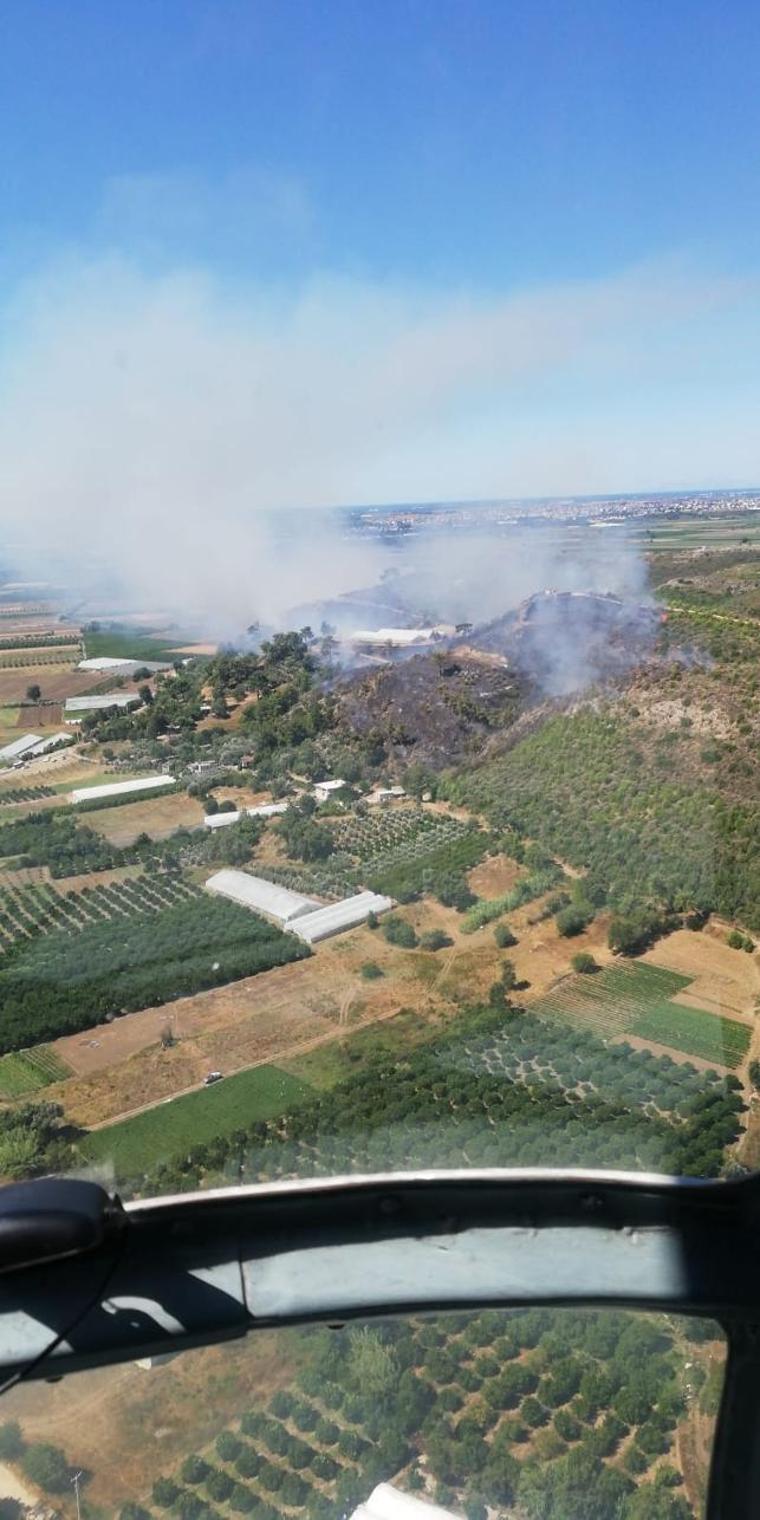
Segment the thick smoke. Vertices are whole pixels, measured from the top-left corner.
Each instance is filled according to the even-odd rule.
[[[565,534],[423,535],[398,554],[348,533],[342,521],[305,508],[391,496],[484,495],[553,483],[564,490],[612,485],[587,452],[581,481],[577,454],[536,435],[526,469],[530,434],[514,420],[554,375],[574,373],[599,380],[600,356],[626,345],[635,318],[637,358],[648,323],[661,325],[673,304],[673,279],[650,272],[477,303],[323,281],[287,298],[274,290],[222,295],[203,275],[182,273],[149,279],[118,260],[61,270],[30,285],[5,312],[5,354],[0,371],[0,515],[4,526],[3,563],[13,578],[61,577],[80,594],[88,612],[136,609],[173,614],[211,637],[235,637],[252,621],[281,626],[295,607],[374,584],[393,565],[415,610],[446,619],[483,622],[547,585],[639,594],[641,562],[620,537],[612,554],[591,531],[573,544]],[[679,283],[679,313],[683,320],[706,300],[704,289]],[[477,420],[464,450],[467,422],[494,411],[503,421],[480,444]]]

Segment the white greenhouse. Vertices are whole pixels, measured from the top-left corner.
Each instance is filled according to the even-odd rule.
[[[366,921],[370,913],[378,914],[386,911],[394,905],[392,899],[369,891],[365,891],[340,901],[319,907],[286,926],[308,944],[312,944],[330,936],[341,933]]]
[[[451,1512],[425,1499],[404,1492],[388,1483],[381,1483],[373,1490],[368,1499],[353,1511],[350,1520],[455,1520]]]
[[[238,822],[243,816],[256,817],[265,817],[274,816],[284,813],[287,809],[287,804],[283,803],[256,804],[239,811],[228,811],[205,815],[204,824],[207,828],[216,829]]]
[[[263,915],[282,925],[287,925],[302,915],[310,914],[322,906],[319,902],[266,880],[235,869],[222,869],[210,877],[205,884],[208,891],[226,898]]]
[[[126,794],[172,786],[176,784],[174,776],[161,774],[147,777],[74,789],[70,794],[71,802],[75,804],[101,798],[117,797]]]
[[[98,695],[94,694],[69,698],[65,704],[64,715],[64,721],[68,723],[79,722],[84,714],[108,709],[114,707],[125,710],[138,704],[140,700],[139,696],[133,693],[127,693],[116,691]]]

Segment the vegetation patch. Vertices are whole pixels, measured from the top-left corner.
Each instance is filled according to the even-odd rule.
[[[213,1157],[216,1141],[224,1150],[231,1134],[260,1121],[271,1119],[286,1109],[291,1110],[311,1094],[311,1089],[296,1077],[276,1066],[265,1065],[235,1074],[209,1087],[162,1104],[132,1118],[91,1133],[79,1146],[86,1160],[96,1163],[112,1163],[118,1175],[132,1175],[161,1159],[168,1159],[189,1147],[209,1147],[209,1155]]]
[[[63,1079],[70,1075],[70,1069],[54,1050],[41,1044],[33,1049],[14,1052],[0,1058],[0,1096],[7,1098],[16,1098]]]
[[[60,928],[37,938],[16,941],[0,963],[0,1052],[26,1047],[32,1037],[44,1040],[83,1029],[114,1015],[158,1004],[246,977],[310,954],[306,945],[235,904],[203,895],[168,904],[147,915],[140,912],[120,919],[117,931],[110,919],[84,926],[74,933]],[[132,882],[119,884],[118,891],[141,886]]]

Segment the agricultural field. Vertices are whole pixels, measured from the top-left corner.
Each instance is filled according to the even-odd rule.
[[[108,843],[118,848],[132,845],[142,833],[155,840],[165,839],[180,828],[193,828],[202,825],[204,813],[202,803],[183,792],[170,792],[144,801],[138,797],[127,805],[123,804],[97,810],[87,814],[88,825]]]
[[[18,941],[25,941],[56,931],[76,932],[90,925],[143,913],[152,913],[176,903],[196,898],[199,890],[173,874],[127,879],[119,883],[85,886],[77,891],[59,892],[50,884],[0,891],[0,945],[5,951]]]
[[[357,862],[357,873],[362,883],[375,890],[403,900],[420,892],[433,891],[446,879],[459,878],[484,855],[492,843],[491,836],[479,830],[476,825],[444,813],[425,812],[417,808],[377,809],[363,816],[354,815],[337,823],[333,831],[338,848]]]
[[[42,783],[0,788],[0,805],[36,802],[42,799],[48,799],[56,796],[55,789]]]
[[[713,1413],[714,1379],[707,1395],[708,1372],[721,1339],[717,1327],[675,1324],[657,1317],[606,1311],[487,1311],[299,1334],[301,1369],[293,1383],[243,1413],[200,1453],[190,1453],[178,1468],[154,1481],[142,1501],[183,1512],[192,1498],[231,1504],[233,1511],[275,1517],[304,1511],[316,1520],[352,1510],[380,1479],[464,1510],[476,1502],[502,1512],[516,1503],[530,1520],[546,1515],[546,1496],[560,1489],[573,1515],[595,1501],[601,1514],[613,1500],[621,1520],[628,1514],[627,1501],[664,1469],[670,1494],[684,1493],[684,1478],[677,1465],[676,1430],[688,1420],[684,1343],[706,1395],[701,1408]]]
[[[70,1073],[70,1069],[50,1046],[40,1045],[30,1050],[22,1050],[0,1057],[0,1099],[13,1099],[26,1096],[52,1083],[64,1080]]]
[[[61,651],[49,660],[35,662],[26,659],[15,668],[9,666],[9,657],[0,658],[0,706],[7,707],[27,702],[26,692],[32,684],[40,687],[42,700],[41,705],[33,704],[24,708],[25,715],[35,715],[36,722],[49,723],[50,705],[59,706],[71,697],[83,695],[103,687],[104,677],[102,672],[82,671],[61,661]]]
[[[147,1168],[157,1159],[168,1159],[192,1145],[208,1145],[240,1128],[297,1107],[300,1100],[311,1090],[294,1076],[274,1065],[264,1065],[226,1077],[213,1086],[181,1096],[119,1123],[91,1132],[80,1144],[81,1155],[90,1163],[111,1165],[118,1174],[132,1175]],[[0,1060],[0,1083],[2,1079],[2,1064]]]
[[[305,945],[234,904],[195,893],[176,880],[170,887],[145,877],[86,893],[58,897],[48,888],[33,889],[34,903],[15,901],[5,910],[2,925],[9,944],[0,963],[0,1051],[7,1052],[97,1024],[106,1017],[156,1005],[292,961],[309,954]],[[41,934],[37,923],[57,916],[57,922]],[[118,938],[114,933],[114,921],[118,915]]]
[[[738,1066],[746,1058],[752,1029],[746,1024],[716,1015],[706,1010],[672,1002],[673,997],[689,988],[692,978],[653,964],[638,963],[633,965],[611,966],[592,976],[575,976],[532,1004],[531,1011],[583,1026],[602,1034],[630,1034],[697,1058],[731,1068]]]

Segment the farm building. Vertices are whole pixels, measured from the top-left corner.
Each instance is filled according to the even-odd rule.
[[[39,735],[31,734],[25,734],[0,749],[0,764],[5,765],[12,764],[25,756],[39,744],[43,742]]]
[[[65,723],[77,723],[87,713],[107,710],[114,707],[126,710],[139,704],[141,698],[136,694],[117,691],[97,695],[95,694],[69,698],[65,704],[64,719]]]
[[[99,657],[86,658],[78,662],[78,669],[89,671],[115,672],[121,675],[129,676],[138,670],[146,670],[152,674],[173,668],[168,662],[141,660],[130,658],[101,656]]]
[[[353,1511],[350,1520],[454,1520],[453,1513],[427,1500],[404,1492],[388,1483],[381,1483],[373,1490],[368,1499]]]
[[[160,787],[168,787],[176,784],[175,778],[169,775],[156,775],[142,778],[93,786],[94,787],[73,789],[70,795],[71,802],[75,804],[96,799],[114,797],[130,793],[135,793]]]
[[[333,795],[346,786],[345,780],[339,779],[325,780],[315,783],[313,790],[313,795],[316,800],[323,803],[329,800]]]
[[[386,804],[404,798],[407,794],[401,786],[397,785],[391,787],[379,788],[367,794],[363,800],[369,805],[377,806]]]
[[[354,927],[366,921],[370,913],[383,913],[393,906],[392,899],[369,891],[365,891],[340,901],[319,907],[289,923],[285,927],[307,943],[311,944]]]
[[[239,811],[227,811],[214,814],[207,814],[204,818],[204,825],[209,828],[216,829],[239,821],[243,816],[258,817],[265,817],[274,816],[284,813],[287,809],[287,803],[271,803],[251,806]]]
[[[24,753],[23,759],[35,758],[56,749],[75,742],[73,735],[64,731],[58,731],[52,734],[40,739]]]
[[[280,925],[286,925],[302,915],[309,914],[323,906],[317,901],[240,870],[232,869],[223,869],[210,876],[205,885],[208,891],[225,897],[273,920]]]

